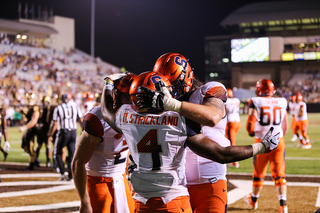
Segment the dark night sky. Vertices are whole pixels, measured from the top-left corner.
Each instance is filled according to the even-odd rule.
[[[138,74],[145,71],[151,70],[157,58],[162,54],[168,52],[179,52],[189,59],[189,63],[194,69],[197,76],[202,80],[203,78],[202,72],[204,68],[204,36],[222,35],[227,33],[219,24],[227,15],[240,7],[249,3],[258,2],[257,0],[146,0],[95,0],[96,8],[95,21],[95,56],[99,56],[105,61],[119,67],[124,66],[127,70]],[[84,51],[90,54],[90,34],[91,12],[91,0],[21,0],[23,12],[26,1],[28,6],[35,5],[35,16],[37,16],[37,9],[39,4],[43,10],[46,6],[48,9],[53,8],[53,14],[76,19],[75,20],[76,48]],[[0,0],[0,18],[11,19],[18,19],[18,0]]]

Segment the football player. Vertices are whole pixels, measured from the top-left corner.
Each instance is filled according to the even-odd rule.
[[[9,149],[10,151],[10,143],[8,141],[7,125],[6,112],[5,108],[1,107],[0,108],[0,150],[3,154],[4,158],[4,161],[6,161],[8,154]],[[5,140],[3,147],[1,146],[2,136],[2,135],[4,136],[4,140]]]
[[[35,94],[33,93],[27,93],[26,96],[27,96],[28,110],[26,114],[27,122],[27,123],[19,128],[19,132],[20,132],[24,133],[22,139],[22,144],[21,146],[24,150],[26,152],[29,154],[29,166],[26,168],[29,170],[34,170],[34,166],[39,166],[39,162],[36,162],[36,154],[34,151],[35,141],[35,137],[37,133],[37,128],[36,126],[40,117],[40,113],[39,106],[36,105],[35,100]]]
[[[48,96],[43,96],[41,101],[43,106],[39,107],[39,111],[40,113],[37,125],[36,124],[37,130],[37,143],[38,143],[37,147],[35,151],[36,157],[37,160],[39,157],[40,150],[44,142],[46,150],[46,167],[51,167],[51,154],[50,143],[48,143],[48,137],[47,132],[48,134],[50,124],[47,120],[48,112],[49,114],[50,104],[51,98]]]
[[[236,145],[236,136],[239,130],[241,125],[240,120],[240,100],[237,98],[233,97],[233,92],[232,90],[228,88],[227,91],[227,96],[228,98],[226,102],[227,121],[226,132],[226,136],[230,141],[232,146]],[[228,166],[232,166],[238,168],[239,166],[239,162],[234,162],[230,164],[228,164]]]
[[[137,165],[137,169],[131,174],[131,182],[133,186],[136,212],[161,212],[166,211],[179,212],[183,210],[185,212],[193,212],[189,200],[189,193],[185,181],[185,147],[187,146],[198,155],[223,163],[231,162],[248,158],[254,155],[263,153],[267,150],[276,148],[278,140],[278,135],[272,136],[272,127],[262,143],[245,146],[234,146],[224,147],[213,141],[204,135],[199,133],[201,129],[199,125],[173,111],[164,111],[163,105],[173,108],[177,107],[176,100],[172,98],[169,92],[171,84],[163,75],[157,72],[144,72],[134,79],[130,88],[130,93],[133,105],[124,104],[117,110],[113,109],[111,104],[112,96],[112,84],[104,86],[101,105],[101,109],[104,119],[117,131],[125,136],[129,149],[134,161]],[[164,97],[157,100],[160,107],[145,107],[143,100],[149,100],[156,97]],[[185,107],[185,104],[179,107]]]
[[[257,97],[253,97],[249,102],[249,107],[248,118],[246,126],[249,136],[255,137],[254,143],[259,143],[271,126],[278,132],[280,132],[280,142],[278,147],[275,151],[262,155],[255,156],[253,160],[254,167],[253,176],[253,186],[252,193],[248,195],[244,198],[251,208],[256,209],[258,206],[258,199],[262,189],[267,170],[268,162],[272,178],[275,184],[280,205],[279,208],[279,213],[283,213],[288,212],[287,201],[287,190],[285,174],[285,161],[284,157],[285,153],[285,147],[284,136],[287,132],[288,128],[287,105],[287,100],[284,98],[276,98],[272,97],[275,91],[273,82],[267,79],[263,79],[256,82],[256,93]]]
[[[296,140],[298,137],[297,138],[297,133],[295,129],[295,116],[296,112],[295,114],[296,104],[297,104],[296,101],[296,96],[294,95],[290,97],[290,100],[288,104],[288,111],[289,113],[292,117],[291,128],[293,132],[293,137],[291,139],[292,142]]]
[[[312,146],[309,140],[309,137],[307,133],[307,129],[309,121],[308,119],[307,110],[307,106],[305,102],[303,101],[303,97],[299,92],[295,95],[297,96],[297,101],[295,111],[295,121],[296,119],[294,131],[299,138],[300,140],[298,147],[300,147],[304,149],[310,149]],[[298,131],[300,131],[301,135],[298,134]]]
[[[173,110],[202,125],[202,134],[215,141],[220,145],[225,147],[230,146],[230,142],[225,136],[227,120],[226,108],[227,92],[225,87],[221,83],[213,81],[203,84],[193,77],[193,71],[187,59],[182,55],[178,53],[166,53],[158,58],[156,62],[153,70],[162,73],[169,79],[173,86],[173,90],[174,98],[184,107],[188,110]],[[193,211],[198,213],[217,212],[225,212],[227,208],[227,187],[226,174],[227,170],[226,165],[211,160],[198,155],[187,147],[186,164],[186,175],[191,204]],[[215,115],[212,119],[211,115]]]
[[[85,115],[83,124],[84,130],[80,136],[72,163],[72,169],[75,185],[79,195],[81,203],[80,208],[80,212],[94,212],[109,213],[113,212],[124,213],[134,213],[134,201],[131,194],[126,177],[126,168],[127,158],[129,150],[124,137],[113,130],[102,118],[100,106],[96,106]],[[117,109],[124,103],[131,103],[129,92],[130,84],[135,75],[130,74],[115,82],[115,86],[113,91],[115,99],[117,100]]]

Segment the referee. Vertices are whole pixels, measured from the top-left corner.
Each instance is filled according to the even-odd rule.
[[[53,156],[57,163],[57,165],[60,171],[61,176],[58,180],[72,180],[71,164],[75,150],[76,141],[77,135],[77,121],[82,125],[83,116],[78,106],[69,103],[68,94],[64,93],[61,97],[62,104],[57,106],[54,110],[52,119],[54,123],[48,138],[49,141],[52,141],[54,132],[57,130],[56,139],[54,143],[54,151]],[[65,173],[65,168],[64,163],[62,159],[62,149],[67,145],[68,153],[68,177]]]

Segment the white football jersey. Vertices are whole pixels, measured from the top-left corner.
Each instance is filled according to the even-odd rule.
[[[175,112],[167,111],[160,114],[140,114],[133,110],[132,105],[122,105],[116,114],[115,124],[123,133],[134,161],[137,165],[137,171],[132,172],[131,180],[135,193],[134,197],[145,204],[150,197],[161,197],[164,203],[166,203],[179,196],[185,196],[189,195],[186,187],[184,162],[185,158],[185,142],[187,138],[187,131],[185,118]]]
[[[263,97],[253,97],[251,99],[255,109],[256,109],[258,114],[257,116],[257,120],[255,126],[255,137],[261,139],[262,139],[265,134],[267,133],[270,128],[270,127],[274,127],[274,131],[272,132],[276,133],[280,132],[280,137],[283,137],[283,132],[281,126],[281,124],[287,111],[286,112],[287,106],[287,101],[285,98]]]
[[[187,184],[190,185],[200,184],[209,182],[213,183],[219,180],[226,180],[226,164],[221,164],[208,159],[197,155],[191,150],[187,147],[186,166],[186,170]],[[223,100],[226,100],[227,95],[227,91],[223,84],[216,82],[209,82],[204,85],[196,89],[190,97],[189,102],[198,104],[202,104],[202,103],[205,98],[214,96]],[[226,116],[214,127],[202,126],[202,134],[215,141],[224,147],[230,146],[230,142],[225,136],[226,120]]]
[[[290,115],[295,115],[296,113],[297,107],[297,103],[293,102],[289,101],[291,102],[288,102],[288,106]]]
[[[228,122],[240,122],[240,100],[237,98],[228,98],[226,102],[227,121]]]
[[[126,163],[127,157],[129,150],[125,140],[123,136],[114,131],[108,124],[108,123],[103,120],[101,112],[101,107],[99,106],[93,108],[88,114],[90,113],[98,118],[96,121],[100,120],[101,123],[104,129],[103,141],[97,145],[96,149],[91,158],[86,165],[87,174],[93,176],[113,177],[121,175],[125,173],[126,169]]]
[[[305,102],[301,101],[302,102],[296,103],[296,108],[295,113],[296,113],[295,115],[296,121],[301,121],[308,120],[307,111],[307,106]],[[298,116],[299,112],[299,110],[302,106],[303,108],[303,114],[302,116]]]

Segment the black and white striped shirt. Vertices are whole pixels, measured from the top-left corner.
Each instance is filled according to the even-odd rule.
[[[63,130],[61,129],[70,130],[76,130],[77,128],[77,121],[78,119],[83,117],[82,112],[81,112],[79,107],[74,104],[65,103],[61,103],[63,104],[57,106],[54,110],[53,115],[53,121],[58,121],[58,126],[57,130]]]

